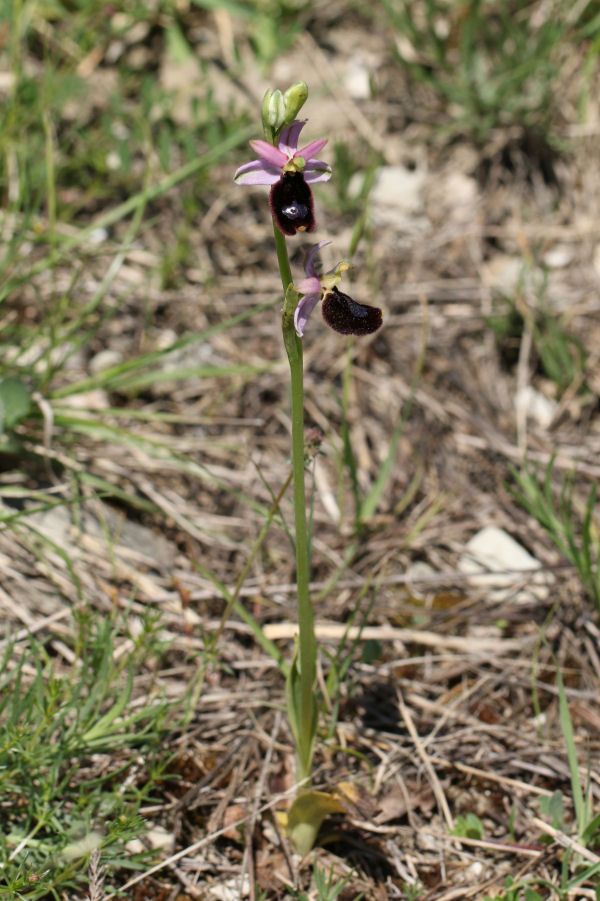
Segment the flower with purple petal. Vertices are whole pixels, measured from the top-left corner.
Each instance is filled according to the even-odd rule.
[[[315,227],[312,193],[309,184],[329,180],[332,167],[315,157],[327,143],[327,138],[316,139],[298,150],[298,138],[306,121],[295,120],[282,129],[276,147],[261,139],[251,140],[250,145],[260,157],[239,167],[234,176],[236,183],[244,185],[271,185],[269,201],[273,217],[282,234],[293,235],[298,231],[313,231]]]
[[[320,266],[316,260],[316,256],[319,250],[331,242],[323,241],[313,247],[308,255],[305,266],[306,277],[293,286],[302,296],[297,305],[294,316],[294,323],[297,334],[302,337],[307,321],[318,302],[322,299],[322,315],[328,325],[340,334],[361,336],[373,333],[381,326],[383,315],[379,308],[359,303],[338,290],[337,286],[341,279],[342,272],[349,268],[348,262],[341,262],[335,268],[324,274],[319,274]]]

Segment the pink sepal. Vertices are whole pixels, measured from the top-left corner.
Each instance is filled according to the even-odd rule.
[[[313,261],[320,249],[324,246],[329,245],[332,241],[324,240],[312,247],[306,259],[305,266],[305,271],[308,276],[313,277],[318,284],[318,288],[312,289],[315,291],[320,291],[320,284],[317,273],[316,266]],[[305,291],[298,286],[298,290],[304,293],[311,293],[310,289]],[[307,283],[310,279],[305,279]]]
[[[294,284],[295,289],[300,293],[304,295],[309,295],[313,294],[320,295],[321,287],[318,277],[314,276],[310,276]]]
[[[254,151],[264,160],[280,168],[284,166],[288,161],[287,155],[277,148],[262,139],[254,139],[249,142]]]
[[[312,165],[308,164],[303,171],[304,179],[306,184],[313,184],[320,182],[328,181],[330,179],[332,172],[331,167],[319,160],[313,160]]]
[[[297,151],[296,155],[301,156],[306,160],[308,164],[313,161],[318,153],[325,147],[328,142],[328,138],[323,138],[314,140],[304,147]]]
[[[237,184],[246,185],[272,185],[281,179],[281,169],[261,160],[254,160],[239,167],[234,176],[234,180]]]
[[[305,326],[312,312],[320,299],[320,294],[315,295],[307,295],[300,300],[296,308],[294,316],[294,323],[297,334],[302,337]]]
[[[295,120],[287,126],[282,131],[279,138],[278,145],[281,151],[286,153],[289,158],[296,152],[300,133],[307,121],[308,120]]]

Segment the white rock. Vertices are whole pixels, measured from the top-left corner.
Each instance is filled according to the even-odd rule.
[[[125,847],[129,854],[133,855],[142,854],[146,849],[143,843],[138,839],[133,839],[127,842]]]
[[[110,407],[110,398],[106,391],[99,389],[92,389],[92,390],[72,395],[68,395],[60,399],[60,406],[91,411],[105,410]]]
[[[156,339],[155,348],[158,350],[165,350],[174,344],[177,340],[178,336],[176,330],[165,328],[157,335]]]
[[[174,837],[173,833],[169,832],[160,826],[154,826],[147,832],[146,837],[150,845],[154,849],[163,849],[171,853],[174,846]]]
[[[443,175],[433,174],[427,179],[427,207],[433,221],[441,221],[447,226],[450,222],[455,226],[473,227],[477,223],[479,192],[477,181],[473,178],[459,171],[450,171]]]
[[[514,257],[504,254],[495,254],[482,268],[482,274],[484,282],[488,288],[499,291],[508,295],[512,295],[519,286],[523,278],[523,260],[519,257]]]
[[[57,506],[46,510],[28,512],[26,521],[43,535],[49,538],[56,546],[66,549],[72,558],[78,557],[91,539],[96,547],[100,544],[108,546],[117,559],[130,565],[132,558],[137,564],[141,562],[167,568],[173,566],[174,548],[164,536],[141,524],[126,519],[106,504],[99,501],[92,506],[81,505],[76,520],[68,507]],[[55,552],[48,549],[47,555]]]
[[[90,360],[89,367],[91,375],[96,375],[122,363],[123,361],[123,354],[118,351],[109,349],[106,349],[99,352]]]
[[[101,227],[92,230],[88,237],[89,243],[97,245],[103,243],[108,239],[109,235],[108,229]]]
[[[212,886],[208,888],[207,893],[218,901],[239,901],[240,898],[247,897],[250,889],[248,876],[244,873],[240,885],[240,879],[234,878],[227,880],[216,886]]]
[[[465,870],[463,876],[469,884],[480,880],[484,871],[484,865],[482,861],[473,861]]]
[[[512,598],[519,601],[530,601],[532,595],[540,599],[547,598],[549,575],[535,572],[541,568],[540,562],[530,554],[504,530],[494,526],[488,526],[476,533],[467,544],[465,552],[458,561],[458,569],[469,576],[469,582],[478,587],[489,587],[493,598],[497,600]],[[528,589],[520,589],[515,594],[515,586],[526,582]],[[528,576],[529,571],[534,575]]]
[[[564,268],[572,262],[574,255],[574,247],[567,245],[557,245],[544,253],[544,263],[550,268],[557,269]]]
[[[345,78],[345,86],[349,96],[356,100],[370,100],[371,94],[370,75],[369,70],[363,59],[358,56],[352,56],[348,61]]]
[[[423,204],[423,189],[426,177],[426,170],[424,166],[412,169],[402,166],[385,166],[380,169],[377,175],[370,199],[375,211],[379,211],[386,215],[406,214],[421,211]]]
[[[436,571],[425,561],[415,561],[406,569],[406,583],[409,588],[412,595],[418,599],[424,599],[430,591],[432,586],[432,581],[431,577],[436,575]]]
[[[111,125],[111,129],[112,133],[116,139],[121,140],[127,140],[130,136],[131,132],[129,128],[126,124],[116,118]]]
[[[370,197],[370,211],[372,220],[375,225],[384,226],[397,233],[410,232],[411,235],[427,233],[432,225],[425,214],[425,203],[424,192],[427,173],[424,164],[413,169],[401,166],[384,166],[378,171]],[[363,184],[363,174],[357,173],[351,179],[349,190],[351,194],[357,195]]]
[[[552,422],[558,406],[557,402],[538,391],[531,386],[526,386],[517,392],[515,399],[515,406],[518,413],[525,413],[526,417],[532,419],[540,426],[545,429],[549,428]]]
[[[479,196],[477,180],[460,172],[452,172],[446,179],[446,185],[449,201],[450,214],[453,219],[461,221],[470,218],[471,214]]]
[[[106,165],[109,170],[114,171],[121,169],[121,158],[116,151],[110,151],[106,157]]]
[[[398,31],[394,38],[397,50],[401,58],[409,62],[415,63],[419,61],[419,54],[409,38],[400,31]]]
[[[13,86],[15,80],[15,76],[13,72],[3,71],[0,74],[0,94],[8,95],[12,92]]]

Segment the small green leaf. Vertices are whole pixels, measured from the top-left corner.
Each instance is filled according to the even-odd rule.
[[[113,707],[92,726],[82,737],[83,742],[87,745],[104,738],[109,734],[115,721],[123,712],[131,697],[133,685],[133,670],[130,666],[126,685],[123,688]]]
[[[381,642],[375,639],[369,639],[364,642],[361,657],[363,663],[370,664],[377,660],[381,659],[383,655],[383,648]]]
[[[312,714],[309,721],[303,720],[302,693],[303,687],[298,658],[298,650],[297,647],[287,675],[286,684],[286,697],[288,717],[295,740],[298,753],[304,752],[308,759],[312,758],[312,750],[316,733],[318,709],[313,697]]]
[[[540,797],[540,809],[543,815],[550,818],[552,826],[558,829],[562,829],[564,821],[563,818],[563,800],[561,790],[557,790],[549,797]]]
[[[300,676],[297,663],[297,647],[288,672],[286,683],[286,704],[289,723],[297,746],[300,729],[299,717],[300,719]]]
[[[0,381],[0,436],[7,429],[11,429],[27,415],[31,406],[31,395],[25,384],[19,379],[12,377],[6,377]]]
[[[170,61],[177,64],[184,64],[195,57],[185,36],[177,24],[173,21],[166,30],[166,42],[167,54]]]
[[[451,834],[461,837],[481,840],[483,837],[483,826],[480,819],[473,813],[468,813],[466,817],[460,816],[457,817],[456,824],[453,830],[451,830]]]
[[[593,847],[600,839],[600,814],[597,814],[586,827],[582,837],[584,843],[586,847]]]
[[[544,901],[541,895],[534,890],[529,888],[525,888],[524,893],[525,897],[525,901]]]

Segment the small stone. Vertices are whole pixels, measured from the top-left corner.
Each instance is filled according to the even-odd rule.
[[[116,151],[110,151],[106,157],[106,165],[109,170],[114,171],[121,169],[121,158]]]
[[[156,850],[162,849],[171,853],[174,845],[174,835],[160,826],[154,826],[147,832],[146,837],[151,847]]]
[[[476,882],[480,880],[484,871],[484,865],[482,861],[477,860],[470,864],[466,869],[464,873],[465,880],[469,883]]]
[[[115,350],[105,349],[96,354],[89,362],[89,370],[92,375],[96,375],[122,363],[123,359],[123,354]]]
[[[543,259],[545,264],[550,268],[555,269],[565,268],[572,262],[574,255],[574,248],[568,245],[557,245],[546,252]]]
[[[212,886],[208,888],[207,893],[217,901],[239,901],[240,898],[248,897],[250,888],[248,875],[245,872],[241,880],[237,877],[224,881],[219,885]]]
[[[451,171],[441,176],[433,173],[427,180],[427,207],[433,221],[442,222],[446,225],[451,223],[455,226],[463,226],[468,229],[476,226],[478,213],[479,188],[476,180],[460,171]]]
[[[478,587],[490,587],[492,598],[499,600],[512,598],[521,602],[527,602],[531,600],[532,595],[540,600],[548,597],[550,574],[534,572],[541,568],[541,563],[504,530],[494,526],[488,526],[476,533],[467,544],[465,550],[458,563],[459,570],[469,576],[469,582]],[[527,588],[515,592],[515,585],[527,581]]]
[[[151,26],[149,21],[145,19],[141,19],[135,22],[134,22],[127,28],[126,37],[128,44],[141,43],[146,39],[150,31]]]
[[[522,280],[523,274],[523,263],[522,259],[518,257],[514,257],[504,254],[495,254],[482,268],[482,273],[484,282],[487,287],[507,295],[512,296],[519,286]]]
[[[61,853],[62,857],[69,861],[73,861],[88,856],[91,852],[100,848],[102,844],[103,838],[102,834],[97,830],[92,830],[90,833],[64,847]]]
[[[426,561],[415,561],[406,569],[406,583],[414,597],[421,600],[425,599],[431,587],[432,579],[431,577],[436,575],[435,570]]]
[[[107,229],[101,227],[92,230],[89,235],[88,239],[91,244],[98,245],[103,243],[109,238],[109,233]]]
[[[420,210],[423,204],[422,191],[425,182],[426,172],[424,167],[411,168],[403,166],[386,166],[379,170],[371,196],[371,202],[375,208],[386,208],[392,212],[401,212],[405,213]]]
[[[138,839],[132,839],[126,843],[125,847],[127,851],[130,855],[136,855],[144,853],[146,849],[143,843]]]
[[[96,411],[109,409],[110,405],[110,399],[108,393],[101,389],[92,389],[92,390],[71,395],[68,395],[60,399],[61,406],[65,406],[83,410]]]
[[[399,166],[385,166],[379,169],[370,198],[370,209],[372,220],[375,225],[384,226],[398,232],[410,231],[413,235],[415,231],[423,232],[430,224],[424,213],[424,191],[426,179],[426,169],[424,165],[414,167],[398,165]],[[355,196],[363,185],[363,177],[360,172],[351,177],[349,192]]]
[[[371,92],[370,73],[362,58],[358,56],[353,56],[348,61],[345,79],[345,86],[349,96],[356,100],[369,100],[371,97]]]
[[[515,406],[518,411],[525,413],[526,417],[533,420],[544,429],[548,429],[552,423],[558,406],[557,402],[552,399],[547,397],[537,390],[530,386],[526,386],[517,392],[515,400]]]

